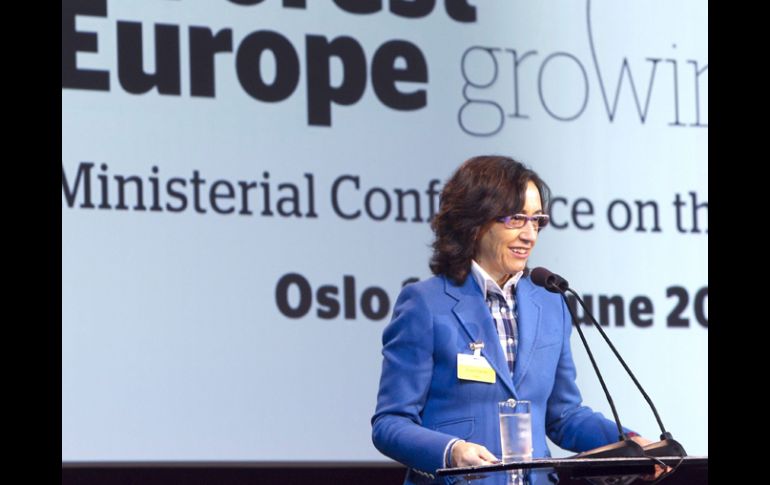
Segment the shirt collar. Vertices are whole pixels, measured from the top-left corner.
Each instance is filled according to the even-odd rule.
[[[508,279],[501,288],[495,280],[474,260],[471,261],[471,272],[478,285],[481,289],[485,300],[486,300],[488,291],[499,294],[506,298],[510,298],[512,295],[516,285],[523,275],[523,271],[520,271]]]

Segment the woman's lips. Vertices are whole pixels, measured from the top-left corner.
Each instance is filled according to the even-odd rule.
[[[528,258],[530,253],[530,249],[522,248],[509,248],[514,257],[521,259],[526,259]]]

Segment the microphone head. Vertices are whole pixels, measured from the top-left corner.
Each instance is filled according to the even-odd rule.
[[[543,267],[536,267],[530,271],[530,276],[533,283],[539,286],[544,287],[546,286],[548,278],[554,274],[547,269]]]
[[[565,279],[543,267],[537,267],[530,272],[530,276],[533,283],[544,288],[549,291],[555,293],[564,293],[569,288],[569,284]]]

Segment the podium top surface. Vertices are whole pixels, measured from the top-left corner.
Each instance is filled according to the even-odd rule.
[[[669,457],[655,457],[655,459],[648,457],[590,458],[564,458],[560,459],[542,458],[526,461],[477,466],[450,468],[444,468],[437,470],[437,475],[441,476],[460,475],[476,475],[502,471],[536,469],[553,469],[557,471],[569,469],[580,469],[588,471],[593,470],[599,472],[604,470],[616,473],[623,471],[633,473],[641,469],[649,469],[660,461],[671,467],[686,466],[691,467],[708,466],[708,456],[691,456],[685,457],[671,456]]]

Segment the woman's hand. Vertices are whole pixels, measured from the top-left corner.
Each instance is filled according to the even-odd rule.
[[[665,473],[669,473],[673,468],[666,466],[665,470],[660,464],[655,464],[655,469],[654,474],[642,476],[641,479],[645,481],[652,481],[656,480]],[[639,436],[634,436],[629,439],[634,441],[643,447],[647,445],[652,443],[652,441],[643,437]]]
[[[460,467],[484,465],[489,465],[498,463],[501,461],[488,451],[486,447],[474,443],[462,441],[458,441],[453,445],[451,453],[451,463],[452,467]]]

